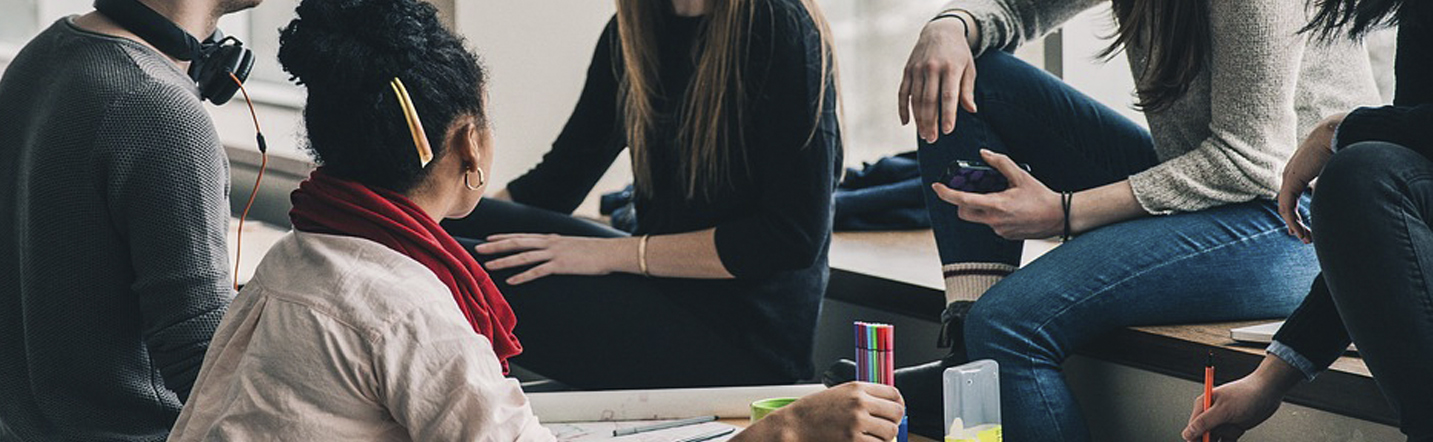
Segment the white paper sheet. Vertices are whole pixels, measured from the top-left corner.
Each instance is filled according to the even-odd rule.
[[[545,423],[678,419],[696,416],[715,415],[721,418],[746,418],[750,416],[750,404],[756,400],[781,397],[801,397],[824,390],[825,386],[818,384],[799,385],[643,390],[536,393],[528,395],[534,413]]]
[[[631,442],[669,442],[705,434],[729,428],[740,429],[732,425],[719,422],[710,422],[619,437],[612,436],[614,430],[648,425],[661,422],[657,420],[643,421],[597,422],[546,423],[542,425],[552,431],[558,442],[612,441]],[[729,435],[713,439],[712,442],[728,441],[736,432]]]

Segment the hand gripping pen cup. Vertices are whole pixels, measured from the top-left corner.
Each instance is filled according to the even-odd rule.
[[[856,381],[876,383],[894,386],[894,326],[887,324],[859,322],[854,323],[857,370]],[[908,442],[908,418],[903,416],[899,426],[898,437],[891,442]]]
[[[1003,442],[1003,434],[1000,414],[999,373],[998,364],[992,360],[980,360],[963,365],[949,368],[943,373],[944,411],[945,422],[948,429],[944,442]]]

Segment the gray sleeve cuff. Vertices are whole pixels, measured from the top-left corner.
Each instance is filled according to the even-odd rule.
[[[1278,341],[1273,341],[1265,351],[1294,367],[1304,374],[1305,380],[1312,381],[1322,370],[1302,355],[1292,348]]]
[[[1004,10],[996,0],[951,0],[941,10],[942,12],[954,10],[964,11],[969,14],[974,21],[967,23],[968,26],[977,27],[980,31],[979,40],[971,42],[972,56],[978,58],[989,48],[1005,44],[1001,40],[1004,34],[999,26],[1009,20],[999,12]]]

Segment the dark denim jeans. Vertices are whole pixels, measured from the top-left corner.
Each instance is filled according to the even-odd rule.
[[[1318,269],[1313,249],[1287,234],[1273,202],[1260,200],[1187,213],[1136,219],[1095,229],[1057,248],[995,285],[975,304],[965,325],[966,341],[971,359],[995,359],[1001,366],[1004,434],[1010,442],[1089,441],[1087,426],[1061,374],[1061,363],[1077,349],[1112,331],[1134,325],[1192,323],[1285,317],[1299,304]],[[960,113],[956,131],[931,145],[922,145],[919,150],[925,182],[935,181],[947,163],[956,159],[978,159],[977,150],[983,147],[1011,155],[1016,161],[1029,164],[1034,175],[1054,190],[1080,190],[1116,182],[1158,163],[1148,131],[1055,78],[1007,54],[993,51],[977,59],[976,97],[980,114]],[[1021,243],[998,238],[988,227],[958,220],[955,207],[935,198],[927,187],[927,203],[943,263],[970,262],[1019,263]]]
[[[1433,218],[1433,161],[1403,146],[1379,142],[1368,142],[1351,145],[1339,151],[1321,175],[1313,206],[1315,245],[1334,306],[1340,318],[1382,391],[1400,417],[1402,431],[1414,441],[1433,441],[1433,346],[1433,232],[1427,222]],[[1340,341],[1334,340],[1332,350],[1341,353]],[[1338,324],[1323,324],[1334,329]]]

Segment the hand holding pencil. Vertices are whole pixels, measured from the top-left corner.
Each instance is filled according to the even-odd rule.
[[[1182,433],[1182,438],[1189,442],[1202,441],[1207,434],[1210,441],[1220,442],[1237,441],[1247,432],[1271,417],[1277,410],[1285,393],[1302,380],[1302,374],[1273,356],[1267,356],[1263,364],[1250,375],[1212,389],[1210,394],[1199,395],[1195,398],[1189,423]]]
[[[1213,352],[1210,351],[1206,365],[1204,375],[1204,388],[1202,410],[1207,412],[1212,404],[1213,391],[1215,379],[1215,369],[1213,359]],[[1210,442],[1210,434],[1207,430],[1203,434],[1203,442]]]

